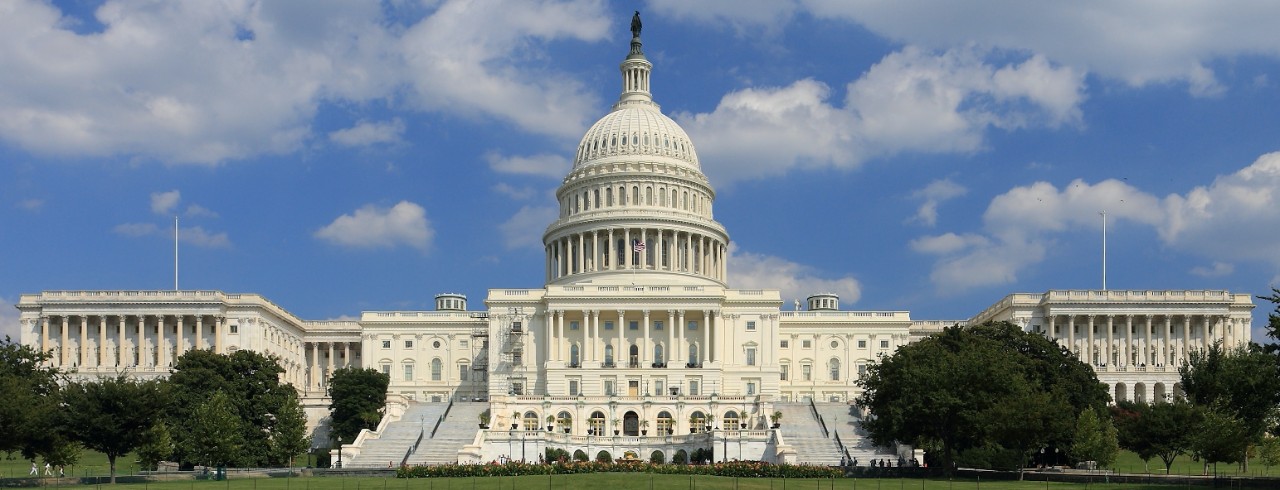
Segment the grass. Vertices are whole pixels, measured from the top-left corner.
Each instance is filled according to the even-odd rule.
[[[1135,453],[1122,450],[1112,467],[1120,473],[1145,474],[1161,475],[1165,474],[1165,467],[1163,461],[1158,457],[1152,458],[1146,467],[1143,462]],[[1249,471],[1245,472],[1241,470],[1240,465],[1221,463],[1217,465],[1217,474],[1224,476],[1280,476],[1280,467],[1266,468],[1257,458],[1250,460]],[[1183,455],[1176,458],[1169,471],[1171,474],[1184,475],[1200,475],[1203,471],[1203,463],[1195,461],[1188,455]],[[1214,473],[1214,468],[1210,466],[1210,473]]]

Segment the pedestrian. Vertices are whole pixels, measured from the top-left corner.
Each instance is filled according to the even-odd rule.
[[[46,462],[45,466],[44,467],[44,475],[49,476],[53,475],[52,474],[52,467],[50,463]]]
[[[31,476],[38,476],[38,469],[37,465],[33,460],[29,474]]]

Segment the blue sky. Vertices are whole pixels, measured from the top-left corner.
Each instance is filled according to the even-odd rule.
[[[171,289],[173,218],[181,216],[181,288],[261,293],[305,319],[349,318],[366,309],[429,309],[437,292],[462,292],[479,308],[488,288],[530,288],[542,285],[541,233],[555,215],[553,193],[584,130],[617,98],[631,12],[641,9],[655,99],[689,133],[717,194],[715,213],[731,234],[730,286],[780,288],[788,300],[817,292],[838,291],[846,309],[910,310],[917,319],[965,319],[1009,293],[1101,287],[1101,216],[1108,212],[1108,287],[1115,289],[1223,289],[1261,294],[1280,276],[1280,47],[1280,7],[1273,2],[1177,2],[649,1],[386,1],[9,1],[0,6],[0,331],[14,331],[18,294],[53,289]],[[1261,326],[1272,305],[1260,303],[1253,323]]]

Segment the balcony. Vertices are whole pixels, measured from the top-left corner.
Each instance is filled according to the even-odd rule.
[[[702,363],[687,363],[685,368],[700,368],[702,367]]]
[[[652,369],[653,368],[665,368],[667,367],[666,363],[660,362],[655,362],[651,364]]]

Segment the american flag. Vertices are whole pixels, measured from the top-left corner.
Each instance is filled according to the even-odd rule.
[[[646,249],[646,244],[642,241],[638,239],[633,239],[633,251],[639,253],[643,253]]]

